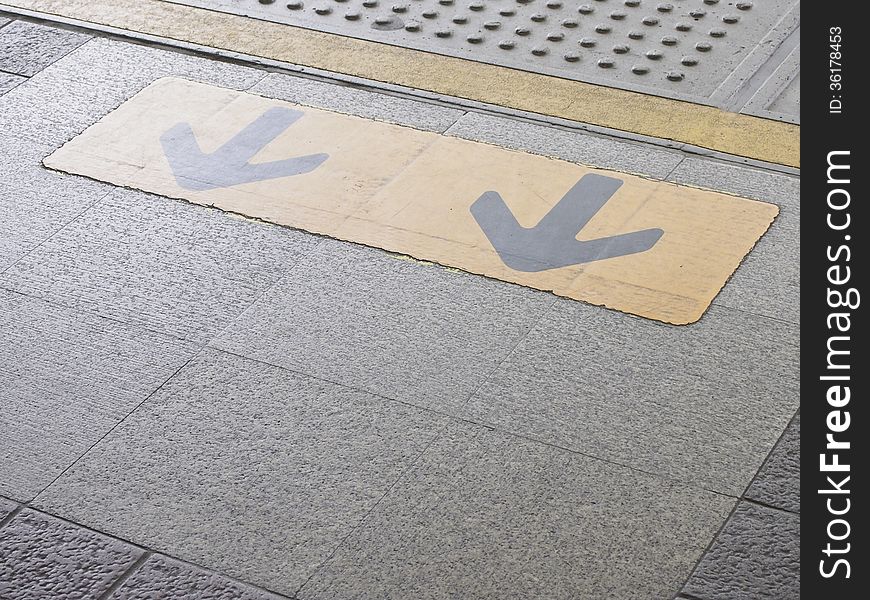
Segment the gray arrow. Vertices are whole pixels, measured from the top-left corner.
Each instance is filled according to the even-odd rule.
[[[587,174],[580,179],[536,226],[527,229],[520,225],[500,195],[492,190],[483,194],[471,205],[471,213],[505,264],[515,270],[526,272],[535,272],[643,252],[653,247],[664,233],[661,229],[649,229],[581,242],[575,238],[589,221],[606,203],[622,184],[622,180],[594,174]]]
[[[163,134],[160,139],[165,154],[178,184],[186,189],[200,191],[277,178],[303,174],[314,170],[328,158],[328,154],[315,154],[264,163],[252,164],[248,162],[269,143],[276,138],[303,115],[301,111],[277,107],[268,110],[217,150],[209,154],[203,153],[189,124],[182,121]]]

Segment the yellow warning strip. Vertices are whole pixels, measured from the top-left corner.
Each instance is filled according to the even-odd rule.
[[[152,0],[4,0],[7,5],[118,28],[418,89],[664,139],[668,139],[735,155],[795,167],[800,167],[799,126],[725,111],[713,107],[491,65],[250,18]]]

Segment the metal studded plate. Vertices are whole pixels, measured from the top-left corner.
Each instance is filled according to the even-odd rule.
[[[792,96],[791,80],[780,81],[775,87],[757,73],[773,72],[788,53],[780,48],[785,44],[798,45],[799,3],[795,0],[340,0],[164,0],[199,7],[492,64],[720,106],[738,112],[763,88],[770,98],[765,107],[766,116],[795,121],[791,104],[781,114],[769,109],[787,88]]]

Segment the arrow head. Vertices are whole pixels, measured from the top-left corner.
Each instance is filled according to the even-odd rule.
[[[652,248],[665,233],[660,229],[649,229],[586,241],[575,239],[579,233],[622,184],[622,180],[589,173],[580,179],[536,226],[529,228],[522,227],[500,195],[494,191],[485,192],[470,207],[471,213],[504,263],[512,269],[525,272],[536,272],[643,252]]]
[[[218,149],[210,154],[203,153],[188,122],[178,123],[163,134],[160,139],[165,154],[178,184],[186,189],[198,191],[228,187],[241,184],[303,174],[314,170],[328,158],[327,154],[315,154],[264,163],[249,163],[253,157],[303,115],[301,111],[277,107],[271,108]]]

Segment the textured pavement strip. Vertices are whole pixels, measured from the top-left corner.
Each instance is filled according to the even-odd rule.
[[[431,477],[435,481],[456,481],[455,487],[448,488],[450,490],[457,490],[457,492],[470,487],[473,489],[473,484],[480,485],[479,482],[483,477],[474,475],[466,476],[449,472],[442,473],[443,470],[436,465],[442,464],[437,462],[437,457],[431,459],[428,452],[424,458],[430,461],[435,460],[436,466],[430,467],[430,462],[415,464],[415,469],[424,467],[419,467],[419,464],[426,464],[427,470],[412,478],[402,480],[401,487],[395,488],[402,491],[405,496],[410,498],[408,506],[414,506],[416,498],[430,498],[422,508],[411,514],[421,526],[418,530],[404,531],[394,529],[383,532],[383,537],[389,542],[386,553],[379,559],[380,568],[384,570],[381,572],[393,574],[393,579],[385,578],[383,584],[387,588],[391,586],[401,585],[402,579],[400,575],[396,575],[403,562],[396,564],[396,561],[403,561],[404,554],[407,550],[402,549],[413,549],[413,551],[418,553],[435,552],[436,557],[440,557],[443,553],[439,549],[427,549],[420,546],[420,539],[429,538],[431,540],[436,536],[432,533],[432,529],[427,529],[425,526],[427,524],[435,524],[433,528],[437,529],[439,532],[443,530],[438,528],[439,524],[444,524],[446,519],[446,524],[451,526],[458,522],[466,522],[462,519],[470,519],[473,522],[478,522],[482,524],[479,528],[462,531],[455,531],[455,537],[444,537],[448,549],[453,544],[453,549],[451,553],[447,554],[448,557],[455,557],[453,560],[446,559],[438,564],[440,565],[432,577],[444,576],[446,574],[451,576],[453,582],[462,582],[456,585],[470,585],[467,579],[464,579],[475,567],[468,567],[466,570],[456,568],[462,563],[459,562],[468,543],[468,535],[477,534],[478,537],[489,532],[491,534],[491,527],[485,527],[488,523],[498,523],[499,520],[487,521],[489,515],[481,515],[476,512],[477,507],[473,504],[474,497],[472,494],[472,502],[470,507],[468,502],[450,502],[452,495],[445,498],[445,493],[435,484],[438,491],[433,495],[430,484],[425,482]],[[194,78],[208,78],[208,62],[184,56],[184,60],[174,58],[181,55],[175,55],[174,53],[166,53],[133,46],[133,50],[127,50],[128,44],[122,44],[105,40],[95,40],[87,44],[76,52],[85,53],[84,56],[92,60],[95,55],[86,53],[94,51],[94,46],[101,46],[102,50],[111,46],[115,46],[112,51],[104,51],[103,61],[118,61],[118,54],[122,56],[126,53],[128,57],[127,63],[122,59],[120,61],[122,74],[125,67],[132,72],[135,66],[135,59],[130,59],[130,54],[149,55],[153,58],[169,54],[169,58],[167,58],[164,63],[170,63],[171,67],[185,73],[195,72]],[[709,516],[706,519],[701,516],[704,510],[710,511],[713,505],[708,503],[696,509],[695,512],[688,511],[700,520],[695,527],[702,529],[709,527],[709,533],[699,533],[697,528],[686,542],[686,553],[678,556],[678,560],[685,561],[680,565],[670,567],[672,570],[664,570],[669,573],[675,574],[681,568],[684,571],[682,579],[673,575],[674,581],[679,580],[680,583],[688,574],[687,568],[690,568],[693,561],[700,553],[706,543],[713,534],[725,515],[724,512],[717,518]],[[342,546],[328,566],[329,572],[335,572],[336,565],[341,565],[340,568],[358,569],[361,560],[365,564],[365,559],[360,559],[366,552],[370,552],[371,548],[366,547],[366,540],[373,539],[372,536],[378,533],[373,533],[367,525],[359,528],[348,540],[348,545]],[[471,436],[459,436],[459,439],[454,439],[456,436],[448,436],[447,438],[439,438],[439,444],[432,448],[444,453],[445,456],[466,456],[470,452],[473,457],[475,450],[472,444],[471,450],[467,444],[471,443]],[[416,270],[422,275],[424,272],[433,271],[431,289],[444,289],[449,291],[450,287],[442,288],[448,277],[458,276],[458,275],[436,267],[423,266],[416,263],[397,263],[408,268],[408,273],[412,274]],[[401,497],[392,493],[387,498],[390,501],[378,506],[376,511],[372,513],[371,519],[387,519],[389,521],[396,514],[404,515],[407,511],[403,508]],[[107,77],[107,74],[99,72],[99,66],[90,65],[94,72],[90,76],[91,78],[81,89],[69,91],[66,96],[67,103],[71,108],[69,112],[71,117],[76,115],[75,107],[78,105],[80,112],[82,108],[79,103],[83,103],[79,98],[87,93],[87,85],[100,81],[100,77]],[[332,258],[334,252],[334,260],[339,261],[348,254],[360,253],[364,257],[366,253],[371,253],[374,256],[383,257],[384,255],[375,251],[361,249],[332,242],[330,242],[330,248],[319,248],[318,252],[324,253],[327,258]],[[420,352],[421,356],[426,353],[426,346],[418,347],[407,341],[403,346],[399,337],[397,344],[378,347],[377,344],[370,346],[370,351],[376,354],[372,357],[376,359],[380,355],[377,354],[379,352],[387,356],[401,355],[403,352],[407,352],[409,347],[413,351]],[[496,480],[490,488],[482,489],[478,488],[480,494],[487,492],[493,494],[496,499],[510,497],[512,490],[511,486],[515,483],[512,481],[506,487],[503,483],[499,483],[498,479],[501,475],[499,475],[500,469],[503,467],[497,466],[483,471],[490,475]],[[734,169],[736,179],[747,179],[753,187],[763,187],[764,185],[770,185],[772,190],[779,180],[774,176],[763,174],[758,176],[759,183],[752,183],[756,170],[728,167],[729,169]],[[351,584],[347,580],[332,579],[331,581],[319,575],[311,580],[311,584],[303,588],[303,594],[307,590],[314,590],[320,588],[328,588],[343,589],[349,592]],[[374,262],[386,264],[383,272],[373,272],[374,281],[376,286],[374,289],[379,291],[384,288],[388,290],[390,285],[393,283],[388,280],[395,275],[395,270],[390,266],[388,261],[393,259],[377,258]],[[585,474],[593,473],[597,467],[598,469],[616,469],[617,471],[623,468],[609,465],[596,460],[573,455],[568,460],[584,466],[578,467]],[[421,321],[415,325],[416,329],[430,336],[428,339],[432,339],[435,334],[428,334],[429,329],[437,331],[439,326],[443,327],[444,317],[438,315],[437,312],[426,314]],[[558,454],[563,451],[534,444],[528,445],[530,442],[523,442],[510,437],[511,442],[508,444],[531,449],[525,453],[520,452],[521,458],[508,462],[509,465],[516,464],[518,460],[520,463],[525,460],[525,454],[554,452]],[[576,574],[566,575],[560,572],[556,578],[562,585],[573,586],[575,590],[580,585],[601,585],[604,578],[592,581],[589,579],[596,579],[587,573],[582,580],[575,579]],[[117,205],[116,207],[119,215],[132,210],[131,202],[141,201],[140,196],[122,190],[113,193]],[[209,495],[210,487],[208,481],[202,481],[207,479],[205,476],[200,481],[204,492],[198,490],[198,495],[191,496],[191,506],[196,507],[197,501],[205,508],[203,510],[210,510],[210,498],[214,497]],[[371,103],[372,95],[368,93],[354,93],[353,91],[347,91],[348,102],[358,102],[362,107],[351,107],[346,109],[349,113],[354,110],[362,112],[368,110],[366,106]],[[765,255],[765,258],[759,262],[758,268],[763,269],[764,265],[774,260],[783,260],[784,263],[791,257],[793,261],[796,254],[789,255],[787,251],[777,248],[771,244],[769,249],[769,255]],[[332,325],[328,321],[322,322],[323,326],[321,330],[325,336],[334,336],[337,340],[341,340],[342,332],[354,332],[355,323],[350,323],[337,326],[335,330],[331,329]],[[541,486],[540,481],[536,479],[529,483],[530,491],[524,492],[526,501],[534,505],[537,502],[543,501],[542,499],[550,495],[545,493],[548,491],[535,488],[535,486]],[[503,434],[495,432],[494,433],[481,433],[480,436],[488,440],[492,440],[487,447],[497,448],[493,452],[500,457],[505,454],[508,454],[503,448],[506,442],[500,441]],[[384,366],[384,378],[389,379],[391,371],[403,374],[404,380],[400,377],[399,383],[409,387],[414,385],[414,379],[410,378],[408,374],[411,370],[406,368],[403,373],[401,365],[398,366],[393,365],[392,369]],[[93,109],[93,114],[80,115],[77,123],[85,122],[84,125],[89,124],[87,121],[97,120],[103,113],[114,107],[109,105],[112,103],[101,104]],[[334,297],[334,300],[330,300],[328,304],[340,305],[340,302],[347,299],[328,287],[324,288],[322,284],[314,292],[326,294],[326,298]],[[141,252],[148,252],[148,244],[154,244],[154,240],[141,239],[128,242],[127,246],[123,246],[125,244],[125,234],[118,235],[116,245],[121,244],[123,248],[135,248],[136,242],[147,245]],[[69,497],[71,504],[77,505],[78,510],[87,511],[92,505],[91,503],[96,499],[87,497]],[[536,526],[520,528],[518,535],[527,540],[535,538],[540,533]],[[19,140],[24,146],[30,145],[22,140],[32,137],[32,132],[28,131],[26,124],[16,131]],[[75,467],[81,467],[86,473],[88,469],[100,468],[100,462],[95,458],[92,463],[89,456],[87,461],[83,461]],[[156,497],[154,501],[155,510],[160,510],[167,498],[172,498],[173,489],[165,492],[165,495],[161,497]],[[200,215],[210,214],[203,210],[192,207],[187,207],[190,211],[188,219],[192,222],[200,218]],[[621,323],[623,319],[629,319],[623,315],[602,311],[602,309],[592,309],[591,307],[585,307],[595,311],[600,311],[609,315],[606,321],[611,318]],[[374,307],[370,314],[374,315],[371,317],[374,322],[382,321],[387,318],[386,313],[378,313],[377,307]],[[99,302],[104,307],[110,305],[113,295],[111,288],[108,293],[103,294]],[[41,126],[38,124],[44,122],[36,110],[32,111],[30,126]],[[138,85],[140,87],[149,81],[131,78],[132,82],[127,89],[129,94],[133,92],[130,90]],[[50,494],[56,494],[64,497],[65,487],[62,485],[51,486]],[[129,319],[135,321],[140,318],[132,307],[128,313],[122,314],[120,318]],[[649,478],[649,485],[668,487],[670,484],[658,478]],[[598,533],[590,532],[593,539],[602,539],[602,536],[612,536],[613,530],[605,530]],[[295,78],[285,76],[273,76],[274,79],[282,79],[282,84],[289,88],[291,85],[290,83]],[[42,170],[38,168],[37,163],[29,164],[22,172],[27,173],[27,169],[30,169],[30,175]],[[133,288],[138,288],[139,291],[145,290],[147,281],[133,281]],[[525,320],[531,322],[537,318],[537,313],[533,309],[532,314],[515,321],[516,323]],[[163,199],[145,197],[145,202],[152,202],[155,205],[169,202]],[[317,365],[317,357],[312,358],[311,364],[314,364],[315,369],[332,368],[330,364]],[[463,339],[463,332],[453,332],[451,339],[455,340],[459,344]],[[46,86],[44,89],[48,89],[51,84],[50,78],[40,81],[38,75],[36,84]],[[68,130],[62,128],[59,130],[69,137],[78,133],[73,127]],[[120,481],[107,482],[107,485],[124,489],[123,479]],[[550,548],[552,538],[548,538],[543,542],[538,540],[536,545]],[[732,318],[737,319],[738,328],[741,326],[739,313],[730,313],[726,310],[720,314],[731,314]],[[463,392],[469,387],[461,378],[456,389]],[[171,233],[171,239],[180,240],[184,233],[178,230]],[[672,498],[669,500],[676,501],[681,506],[686,507],[685,502],[690,502],[681,496],[677,497],[676,500]],[[605,139],[593,136],[582,136],[582,134],[577,134],[577,139],[595,139],[596,141]],[[776,415],[780,414],[779,410],[785,413],[785,405],[773,407],[773,411]],[[124,99],[121,94],[112,97],[112,102],[116,105]],[[646,580],[647,576],[636,571],[631,573],[631,577],[637,577]],[[770,194],[770,192],[751,190],[746,194],[750,196],[753,194]],[[438,382],[438,377],[444,377],[436,371],[428,376],[431,378],[434,377],[433,381]],[[761,451],[766,442],[761,442],[758,449],[761,458],[757,459],[759,464],[764,453]],[[166,327],[159,319],[152,319],[152,323],[156,323],[155,327]],[[513,331],[517,326],[509,320],[506,322],[510,325],[505,331]],[[648,477],[636,471],[627,471],[634,477]],[[102,527],[98,524],[105,516],[94,516],[95,526]],[[7,110],[18,110],[20,107],[16,107],[15,104],[4,105]],[[504,332],[493,337],[499,344],[504,337]],[[503,573],[494,573],[493,576],[495,579],[505,578],[507,576]],[[223,489],[233,489],[235,481],[229,481]],[[55,145],[65,140],[61,137],[48,142]],[[96,245],[92,251],[98,255],[104,249]],[[406,306],[412,306],[415,301],[413,298],[405,299]],[[348,299],[362,302],[365,299],[353,295]],[[317,94],[323,92],[312,92],[311,102],[316,102]],[[203,385],[207,388],[212,381],[209,377],[205,377],[205,383]],[[318,331],[314,323],[311,329],[312,333],[308,335],[316,335]],[[614,520],[619,523],[620,519],[626,519],[626,514],[621,514]],[[527,568],[525,572],[531,571],[529,581],[534,576],[535,570]],[[509,288],[509,287],[496,282],[488,282],[487,285],[502,285],[502,287]],[[449,125],[448,121],[455,115],[449,114],[443,124]],[[42,132],[40,135],[56,135],[58,132]],[[63,175],[52,174],[54,177],[73,180]],[[452,365],[445,365],[444,373],[449,373]],[[248,312],[255,315],[260,308],[259,306]],[[26,99],[36,97],[27,93],[21,96]],[[790,335],[787,328],[783,330],[786,340]],[[351,367],[359,370],[364,370],[365,362],[362,367],[351,365]],[[147,293],[137,297],[134,293],[129,296],[135,299],[143,296],[147,297]],[[699,161],[701,167],[698,172],[703,175],[703,161]],[[97,283],[100,283],[98,269],[93,270],[96,273]],[[516,293],[521,294],[530,293],[519,288]],[[523,570],[515,567],[511,574],[516,576],[516,572]],[[541,468],[549,464],[550,459],[544,460]],[[216,64],[216,69],[226,68],[226,65]],[[364,342],[364,332],[356,338]],[[149,408],[152,406],[150,400],[142,409]],[[137,524],[131,519],[123,525]],[[117,443],[113,435],[105,442],[113,441]],[[245,568],[250,568],[256,570],[256,565],[247,565]],[[59,197],[58,201],[68,201],[69,198]],[[740,285],[751,285],[756,282],[749,281]],[[692,493],[704,495],[706,493],[692,490]],[[52,74],[51,77],[57,77],[62,74],[60,72]],[[402,388],[402,385],[394,386],[392,391]],[[591,464],[598,465],[594,467],[586,465],[587,461],[591,461]],[[172,286],[170,284],[165,284],[164,287],[166,289],[168,285],[171,294]],[[70,477],[74,477],[77,471],[70,471]],[[50,276],[47,275],[42,279],[50,282]],[[594,544],[590,544],[590,552],[594,552]],[[654,578],[650,580],[652,582],[646,585],[656,585]],[[102,443],[95,448],[95,451],[101,450]],[[393,323],[401,322],[397,315]],[[159,491],[159,483],[155,482],[155,489]],[[650,564],[640,566],[640,568],[650,568]],[[387,115],[391,114],[389,107],[384,114]],[[107,91],[111,91],[111,86],[102,85],[107,88]],[[623,144],[622,142],[614,143],[615,148],[620,148],[616,144]],[[87,265],[88,259],[85,258],[82,264]],[[246,472],[243,465],[240,468],[242,473]],[[537,568],[547,567],[548,565],[537,565]],[[147,423],[153,428],[157,423]],[[206,475],[211,475],[207,470],[202,470]],[[531,297],[537,295],[537,292],[531,292]],[[257,532],[249,532],[248,535],[256,535]],[[777,201],[777,198],[769,198],[770,201]],[[284,338],[284,334],[279,334],[279,339]],[[557,489],[564,487],[563,485],[556,485]],[[506,579],[506,581],[517,581],[517,579]],[[519,583],[526,585],[530,583],[527,581]],[[101,282],[111,281],[108,277]],[[159,302],[154,303],[154,306],[161,306]],[[478,351],[477,356],[486,353]],[[214,550],[220,555],[221,549]],[[794,181],[790,178],[785,178],[786,181]],[[162,227],[157,228],[158,232],[164,229]],[[463,427],[473,428],[472,424]],[[551,301],[553,300],[545,295],[542,295]],[[427,306],[427,312],[433,309]],[[104,397],[110,397],[110,394],[104,394]],[[75,429],[76,425],[73,422],[72,429]],[[450,460],[443,461],[450,465]],[[598,503],[595,506],[603,502],[592,500]],[[384,283],[376,283],[383,279]],[[338,309],[328,308],[333,311],[339,310]],[[504,492],[498,492],[499,489],[505,490]],[[69,238],[75,241],[75,236]],[[631,325],[627,331],[632,331]],[[767,448],[772,441],[767,442]],[[440,512],[445,512],[446,515],[441,515]],[[110,230],[114,228],[112,225],[109,226]],[[119,436],[124,432],[120,431],[118,433]],[[0,112],[0,119],[2,119],[2,112]],[[729,286],[734,285],[736,279]],[[288,342],[291,342],[292,338],[288,338]],[[54,310],[63,310],[53,307]],[[305,377],[298,374],[296,377]],[[484,567],[478,564],[479,569]],[[788,400],[781,401],[786,404]],[[668,497],[666,494],[660,498]],[[389,116],[381,117],[389,119]],[[363,284],[367,283],[364,280],[361,283]],[[195,372],[192,377],[198,375]],[[446,378],[444,381],[452,381]],[[470,464],[476,464],[474,460]],[[514,567],[517,563],[511,563]],[[345,310],[348,310],[347,305],[345,306]],[[630,578],[623,582],[632,580]],[[520,557],[517,560],[524,560]],[[0,98],[0,103],[4,99]],[[21,111],[16,114],[21,115]],[[166,277],[168,281],[171,277]],[[61,299],[59,295],[56,299]],[[536,303],[531,303],[533,307]],[[775,432],[771,434],[775,437]],[[712,498],[722,498],[717,496]],[[606,510],[605,506],[601,510]],[[697,544],[697,546],[692,546],[692,544]],[[510,122],[508,119],[503,121]],[[95,207],[96,210],[101,207]],[[741,274],[738,270],[738,276]],[[375,385],[370,383],[366,385]],[[340,524],[335,527],[341,527]],[[168,534],[171,538],[171,532]],[[96,294],[97,298],[100,294]],[[442,313],[446,315],[450,313]],[[412,410],[409,408],[404,410]],[[660,506],[656,510],[660,510]],[[558,527],[554,531],[558,531]],[[673,589],[670,593],[674,593]],[[512,298],[512,295],[507,295]],[[763,335],[764,331],[760,332]],[[776,416],[781,419],[781,416]],[[115,518],[120,518],[116,515]],[[94,184],[100,186],[101,184]],[[266,227],[257,225],[259,227]],[[521,335],[521,334],[514,334],[514,335]],[[362,392],[355,392],[355,393],[362,393]],[[78,66],[81,69],[81,65]],[[785,377],[788,380],[788,376]]]
[[[758,598],[800,598],[799,564],[800,492],[800,416],[798,412],[745,493],[737,508],[710,549],[699,563],[683,589],[684,597],[698,600],[754,600]]]
[[[0,519],[17,508],[21,511],[0,528],[0,597],[21,600],[65,599],[70,598],[109,600],[153,600],[157,598],[169,598],[199,600],[278,600],[282,597],[163,555],[151,553],[143,549],[36,510],[27,508],[0,497]]]
[[[89,35],[48,26],[17,20],[0,29],[0,70],[27,77],[31,76],[77,48],[91,38]]]

